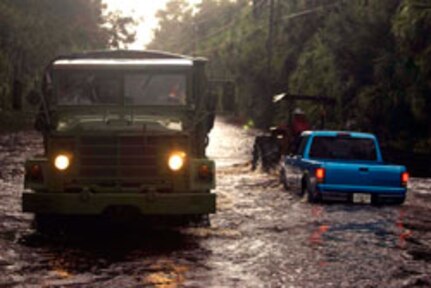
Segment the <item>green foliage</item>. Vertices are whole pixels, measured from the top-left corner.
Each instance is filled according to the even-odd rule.
[[[150,47],[206,56],[210,59],[210,76],[218,78],[230,78],[235,80],[237,85],[237,113],[254,119],[258,126],[267,126],[270,122],[265,111],[270,110],[271,96],[280,92],[286,92],[310,95],[325,95],[336,99],[337,105],[331,108],[328,117],[332,128],[343,129],[347,128],[375,132],[386,142],[392,141],[404,149],[422,149],[431,139],[431,4],[426,0],[322,0],[316,1],[294,0],[289,1],[273,0],[274,8],[271,23],[270,1],[260,0],[249,1],[205,0],[198,7],[191,7],[183,0],[172,0],[165,11],[159,12],[160,26]],[[319,111],[315,104],[300,104],[308,113]],[[286,119],[288,107],[284,104],[280,115],[272,119]]]
[[[155,40],[149,46],[150,49],[157,49],[175,52],[181,52],[188,44],[194,32],[191,21],[192,11],[186,0],[173,0],[168,2],[165,10],[162,10],[157,13],[157,18],[159,18],[159,22],[160,28],[155,31]],[[185,39],[181,36],[187,37]]]
[[[21,98],[28,90],[39,87],[41,74],[44,67],[52,59],[60,54],[96,49],[103,49],[111,47],[117,47],[134,41],[134,34],[129,32],[127,28],[135,23],[131,18],[123,17],[117,13],[104,14],[105,5],[100,0],[0,0],[0,110],[9,110],[13,96],[18,93],[14,89],[14,83],[19,83],[22,88]]]
[[[412,117],[414,121],[415,128],[412,134],[416,139],[423,139],[428,137],[428,143],[431,139],[431,117],[430,113],[431,109],[431,13],[431,4],[427,1],[421,1],[405,0],[400,7],[398,12],[394,20],[393,31],[399,44],[398,48],[397,79],[404,85],[400,88],[406,96],[406,101],[411,108]]]

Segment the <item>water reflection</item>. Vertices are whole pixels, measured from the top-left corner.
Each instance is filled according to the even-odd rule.
[[[316,245],[321,245],[323,240],[323,235],[330,230],[330,226],[326,224],[319,224],[321,220],[323,215],[324,209],[322,206],[318,206],[314,205],[311,209],[311,216],[314,221],[317,225],[317,226],[312,232],[309,238],[309,243],[310,241],[311,246]]]
[[[310,205],[309,214],[311,227],[308,238],[308,246],[311,248],[310,255],[315,261],[317,269],[321,269],[330,265],[334,269],[342,269],[347,268],[341,264],[347,262],[352,264],[351,269],[356,265],[368,263],[372,266],[380,261],[390,261],[399,254],[392,254],[390,251],[406,248],[407,239],[412,237],[412,231],[405,227],[404,222],[406,215],[405,209],[397,207],[383,207],[339,205]],[[320,271],[323,273],[329,272],[325,269]]]
[[[411,230],[405,228],[404,225],[404,220],[406,213],[404,209],[400,209],[398,212],[398,217],[395,223],[396,228],[397,226],[398,232],[398,237],[397,246],[402,249],[404,249],[406,245],[406,239],[410,238],[413,234]]]

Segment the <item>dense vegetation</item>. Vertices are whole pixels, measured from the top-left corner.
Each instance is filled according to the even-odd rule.
[[[117,13],[106,13],[104,4],[99,0],[0,0],[0,112],[4,113],[12,108],[19,109],[26,103],[23,99],[27,92],[40,85],[41,72],[48,61],[60,54],[95,49],[103,49],[111,47],[117,47],[134,41],[134,34],[129,32],[126,28],[134,23],[133,18],[123,17]]]
[[[189,54],[203,55],[210,59],[210,73],[212,77],[234,79],[237,86],[237,113],[253,120],[260,126],[265,126],[284,117],[288,111],[281,109],[277,118],[273,116],[271,102],[272,95],[282,92],[311,95],[325,95],[336,99],[336,105],[327,111],[332,128],[348,128],[375,132],[383,139],[407,150],[426,150],[431,144],[431,3],[426,0],[253,0],[205,0],[196,7],[192,7],[184,0],[171,0],[165,9],[157,14],[161,23],[149,48],[160,49]],[[298,102],[309,114],[313,121],[317,121],[319,106]]]

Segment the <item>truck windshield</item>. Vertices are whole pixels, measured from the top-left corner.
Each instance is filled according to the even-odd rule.
[[[124,86],[125,102],[128,105],[178,105],[185,104],[186,98],[186,76],[181,74],[131,74],[125,76]]]
[[[119,105],[123,103],[126,105],[164,105],[182,105],[186,104],[186,90],[187,76],[183,73],[129,73],[98,71],[63,71],[55,77],[56,85],[57,105]]]
[[[325,159],[350,160],[375,161],[377,159],[375,143],[373,139],[365,138],[342,137],[316,136],[313,140],[310,150],[310,158]]]

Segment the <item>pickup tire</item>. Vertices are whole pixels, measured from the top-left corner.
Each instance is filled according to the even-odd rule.
[[[307,191],[307,199],[309,203],[316,203],[320,202],[320,197],[317,193],[317,196],[316,193],[313,193],[309,191]]]
[[[279,174],[279,179],[282,184],[285,191],[288,191],[289,187],[288,186],[285,172],[284,168],[281,168]]]
[[[405,194],[402,198],[401,196],[400,198],[393,201],[392,204],[397,205],[401,205],[405,202],[406,198]]]
[[[406,196],[404,196],[397,201],[396,202],[397,205],[401,205],[405,202],[406,198]]]
[[[314,192],[309,189],[308,181],[304,178],[302,182],[302,187],[301,191],[303,196],[305,194],[307,197],[307,201],[310,203],[317,203],[321,201],[321,198],[319,193],[318,192]]]

